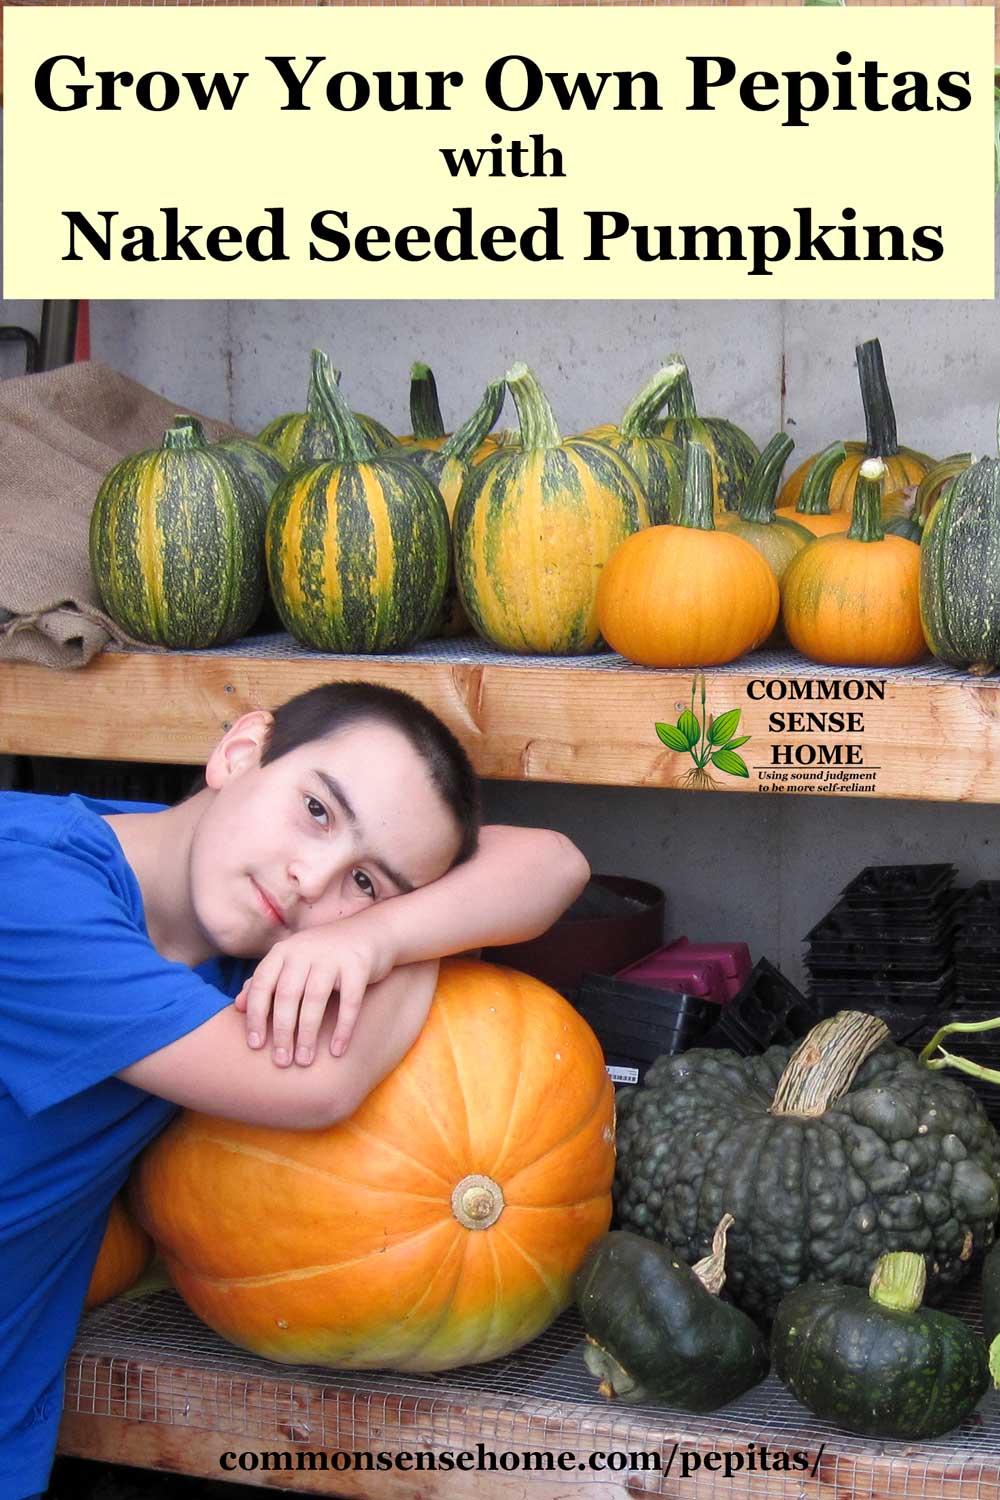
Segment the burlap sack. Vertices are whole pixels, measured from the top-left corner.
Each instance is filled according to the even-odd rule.
[[[0,382],[0,659],[25,661],[61,669],[85,666],[111,639],[128,644],[130,640],[103,612],[90,574],[88,541],[90,517],[97,491],[107,471],[121,458],[159,445],[175,414],[191,410],[182,403],[174,403],[97,362],[87,362]],[[235,433],[229,425],[202,418],[212,439]]]

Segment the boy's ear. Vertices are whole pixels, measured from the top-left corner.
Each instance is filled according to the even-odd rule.
[[[231,727],[213,749],[205,766],[205,783],[211,790],[218,790],[232,777],[258,765],[268,740],[273,722],[273,716],[268,710],[252,710],[242,715]]]

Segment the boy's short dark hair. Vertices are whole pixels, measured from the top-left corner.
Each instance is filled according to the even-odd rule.
[[[476,851],[481,820],[481,798],[478,778],[461,743],[441,720],[415,697],[401,690],[367,682],[331,682],[301,693],[273,710],[273,725],[260,762],[263,767],[289,752],[362,722],[382,723],[398,730],[425,761],[436,789],[458,823],[461,836],[459,849],[451,867],[462,863]],[[206,786],[202,775],[187,795],[191,796]]]
[[[333,682],[300,694],[275,710],[273,727],[261,758],[262,767],[301,746],[362,722],[380,722],[400,731],[426,763],[435,787],[461,827],[461,843],[454,865],[468,858],[476,849],[481,818],[480,785],[464,748],[444,723],[420,701],[404,691],[368,682]]]

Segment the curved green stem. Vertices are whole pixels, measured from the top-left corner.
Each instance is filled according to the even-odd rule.
[[[899,452],[895,415],[886,377],[880,341],[876,338],[856,346],[857,364],[866,424],[866,452],[869,457],[891,457]]]
[[[780,432],[774,435],[756,461],[749,477],[744,495],[738,509],[741,520],[756,524],[769,524],[774,520],[775,502],[782,470],[794,446],[793,440],[785,434]]]
[[[316,415],[329,425],[335,434],[336,462],[367,462],[376,456],[376,449],[341,394],[328,358],[319,351],[313,351],[313,363],[312,380],[315,386],[317,401]]]
[[[661,427],[658,415],[673,388],[686,371],[682,361],[674,361],[663,366],[640,391],[625,410],[619,428],[624,437],[646,437],[659,435]]]
[[[1000,1017],[981,1022],[952,1022],[939,1029],[922,1050],[918,1060],[924,1066],[932,1070],[940,1070],[949,1067],[987,1081],[1000,1082],[1000,1072],[990,1069],[948,1052],[941,1045],[942,1039],[954,1032],[963,1033],[976,1033],[1000,1027]],[[931,1055],[940,1048],[940,1056],[935,1058]]]
[[[558,446],[562,439],[550,405],[537,378],[524,363],[516,363],[507,373],[505,378],[507,386],[513,397],[519,420],[522,447],[525,451]]]
[[[871,542],[881,541],[885,536],[881,515],[881,500],[883,483],[887,470],[881,458],[868,458],[862,463],[856,484],[851,524],[846,534],[849,539]]]
[[[176,415],[172,424],[165,432],[162,446],[164,450],[177,451],[187,451],[208,446],[208,440],[201,424],[197,418],[187,415]]]
[[[325,419],[324,407],[320,392],[319,377],[324,373],[336,386],[340,383],[341,372],[332,368],[329,358],[323,351],[312,349],[310,359],[310,377],[307,395],[306,411],[311,416]]]
[[[846,458],[846,449],[844,443],[837,440],[816,456],[805,477],[796,510],[800,513],[811,515],[830,515],[829,494],[836,471]]]
[[[694,529],[714,530],[713,495],[710,460],[707,450],[698,442],[690,442],[687,447],[686,463],[682,504],[678,524]]]
[[[669,418],[677,419],[694,418],[697,413],[689,372],[681,354],[673,354],[668,357],[667,366],[680,365],[680,374],[668,393],[667,404],[667,414]]]
[[[446,435],[434,376],[430,367],[421,362],[416,362],[411,366],[409,404],[413,437],[423,440],[436,439]]]
[[[442,447],[441,454],[455,460],[467,465],[475,451],[497,421],[504,401],[505,387],[503,380],[489,383],[480,403],[468,419],[448,440]]]

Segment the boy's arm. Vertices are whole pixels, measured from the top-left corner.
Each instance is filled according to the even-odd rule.
[[[429,885],[381,903],[346,920],[352,922],[362,919],[383,925],[397,964],[447,956],[487,946],[499,946],[527,941],[544,933],[581,893],[590,877],[590,866],[578,848],[564,835],[553,830],[494,825],[481,828],[477,853]]]
[[[368,990],[364,1008],[357,1021],[349,1054],[333,1058],[325,1045],[310,1068],[287,1070],[274,1066],[269,1053],[246,1047],[242,1017],[230,1005],[178,1040],[121,1070],[116,1076],[148,1092],[191,1109],[247,1123],[294,1129],[322,1129],[352,1115],[370,1091],[399,1063],[416,1040],[426,1020],[437,983],[438,963],[430,962],[399,967]],[[332,1037],[338,1009],[332,1004],[324,1020],[320,1038]]]

